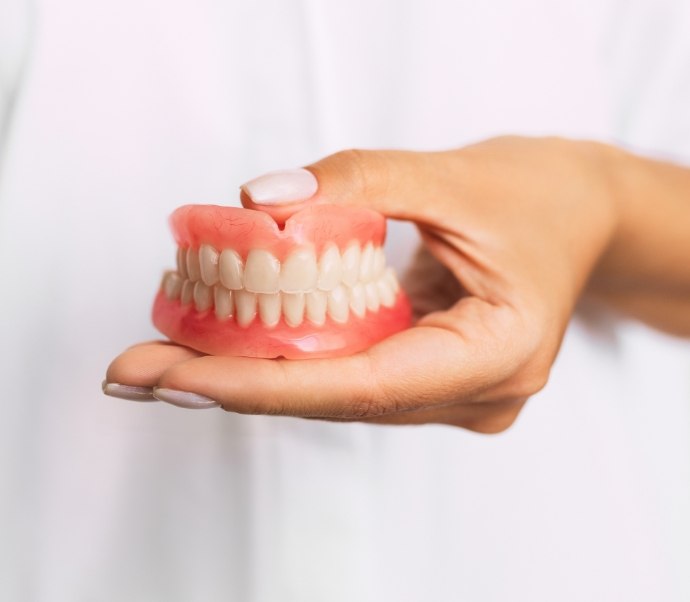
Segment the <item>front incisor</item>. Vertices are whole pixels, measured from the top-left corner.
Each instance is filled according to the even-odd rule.
[[[256,293],[277,293],[280,289],[280,262],[268,251],[261,249],[252,249],[248,254],[244,270],[244,288],[248,291]]]
[[[227,289],[234,290],[239,290],[243,288],[243,263],[241,258],[237,252],[231,249],[224,249],[220,255],[219,262],[219,278],[221,282]]]
[[[304,292],[312,290],[317,286],[318,272],[315,254],[313,250],[304,248],[293,251],[283,263],[280,269],[280,276],[279,281],[280,290],[289,293]]]

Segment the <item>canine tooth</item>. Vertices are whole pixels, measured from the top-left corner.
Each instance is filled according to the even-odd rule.
[[[380,278],[376,283],[378,294],[382,305],[386,307],[392,307],[395,303],[395,294],[391,285],[386,278]]]
[[[364,247],[361,255],[359,277],[360,280],[365,283],[371,281],[373,277],[374,251],[372,242],[368,242]]]
[[[285,292],[292,293],[308,291],[313,289],[317,286],[318,271],[314,252],[310,249],[302,248],[292,252],[280,268],[280,290]]]
[[[286,323],[290,326],[294,327],[298,326],[302,323],[305,309],[305,293],[282,293],[282,308]]]
[[[347,321],[349,312],[348,313],[349,296],[344,286],[340,285],[328,293],[328,299],[327,304],[329,316],[336,322],[343,323]]]
[[[193,299],[193,295],[195,283],[189,279],[185,279],[182,285],[181,294],[181,303],[184,305],[191,303]]]
[[[198,249],[188,248],[186,255],[186,261],[188,276],[189,279],[195,282],[199,280],[201,276],[200,269]]]
[[[186,249],[178,246],[177,255],[177,264],[178,272],[183,280],[187,278],[188,276],[186,261]]]
[[[245,327],[249,325],[254,319],[256,315],[256,310],[257,300],[255,294],[244,290],[238,290],[234,292],[235,312],[237,321],[240,326]]]
[[[279,322],[281,313],[281,297],[280,293],[273,293],[271,294],[257,294],[258,298],[259,316],[266,327],[274,327]]]
[[[343,268],[341,255],[336,245],[330,245],[322,254],[319,263],[319,273],[317,286],[320,290],[327,291],[333,290],[341,281]]]
[[[215,285],[219,279],[219,270],[218,266],[219,260],[219,253],[215,248],[209,245],[202,245],[199,250],[199,257],[201,277],[204,283],[209,286]]]
[[[366,299],[364,286],[360,283],[358,283],[350,290],[350,307],[355,314],[359,317],[363,317],[366,312]]]
[[[244,288],[250,292],[261,293],[274,293],[279,291],[280,262],[269,252],[261,249],[252,249],[248,255],[244,271]]]
[[[202,312],[207,310],[212,306],[213,300],[213,295],[212,288],[205,284],[201,281],[197,281],[195,284],[193,294],[195,304],[197,311]]]
[[[214,297],[215,315],[220,320],[226,320],[234,313],[234,305],[233,292],[220,285],[216,285],[214,288]]]
[[[305,295],[306,312],[306,316],[309,321],[315,325],[320,326],[325,323],[327,304],[327,293],[319,290],[310,292]]]
[[[182,280],[179,274],[175,272],[167,272],[164,277],[163,282],[163,289],[166,296],[169,300],[173,300],[179,298],[182,287]]]
[[[353,242],[346,249],[342,256],[342,281],[349,286],[353,286],[359,280],[360,260],[361,251],[358,243]]]
[[[242,260],[238,253],[231,249],[226,249],[221,252],[219,260],[219,277],[221,282],[227,289],[234,290],[238,290],[243,288],[243,265]]]
[[[375,312],[379,310],[380,302],[377,287],[375,282],[369,282],[364,286],[366,302],[366,306],[369,311]]]
[[[400,288],[395,272],[393,268],[390,267],[386,269],[384,275],[384,279],[388,282],[392,289],[395,295],[399,292]]]
[[[382,276],[386,266],[385,254],[382,247],[379,246],[374,248],[373,273],[372,277],[375,280],[379,279]]]

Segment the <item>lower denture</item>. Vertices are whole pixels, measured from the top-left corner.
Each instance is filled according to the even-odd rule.
[[[166,272],[154,306],[153,320],[156,326],[174,341],[210,354],[293,358],[326,357],[355,353],[408,326],[410,322],[410,307],[392,269],[387,268],[382,246],[385,235],[385,219],[369,209],[350,209],[329,205],[317,205],[293,214],[281,230],[267,214],[252,210],[211,206],[184,206],[170,217],[178,244],[177,271]]]

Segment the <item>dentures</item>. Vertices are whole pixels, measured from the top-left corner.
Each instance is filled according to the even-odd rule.
[[[385,220],[381,215],[366,209],[354,209],[328,205],[315,205],[293,214],[282,229],[266,213],[245,209],[198,205],[181,207],[172,214],[171,223],[178,246],[177,271],[166,272],[154,306],[153,323],[174,341],[210,354],[294,358],[325,357],[355,353],[408,326],[410,321],[410,307],[392,269],[387,266],[382,247],[385,235]]]

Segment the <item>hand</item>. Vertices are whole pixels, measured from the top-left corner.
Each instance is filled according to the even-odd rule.
[[[232,412],[395,424],[446,423],[485,433],[500,432],[512,424],[527,398],[544,387],[575,304],[615,236],[620,210],[612,192],[608,168],[613,150],[603,145],[557,139],[510,138],[495,139],[450,152],[347,151],[330,156],[308,168],[318,179],[318,193],[306,201],[368,206],[392,218],[413,221],[419,227],[424,245],[404,280],[418,318],[416,325],[352,357],[299,361],[202,356],[198,352],[169,343],[146,343],[127,350],[109,366],[106,382],[138,387],[145,397],[152,386],[159,398],[192,407],[219,405]],[[279,218],[304,205],[260,207],[244,194],[243,204],[271,212]]]

